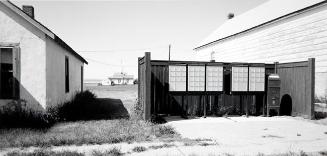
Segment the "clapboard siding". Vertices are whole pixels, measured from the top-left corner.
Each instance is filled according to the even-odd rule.
[[[267,63],[278,62],[285,62],[304,61],[312,57],[316,58],[316,80],[315,91],[318,96],[322,96],[327,94],[327,5],[325,4],[318,7],[308,10],[304,12],[278,21],[249,31],[245,33],[231,37],[208,46],[198,49],[197,56],[200,60],[209,60],[213,51],[214,53],[214,60],[221,62],[263,62]]]

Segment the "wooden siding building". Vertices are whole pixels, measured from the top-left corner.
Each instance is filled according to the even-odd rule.
[[[303,61],[308,60],[308,58],[315,58],[315,94],[318,96],[327,96],[327,5],[327,1],[323,0],[271,0],[255,8],[233,18],[228,20],[210,35],[201,42],[195,49],[197,57],[201,60],[207,60],[214,59],[220,62],[257,62],[270,63],[277,62],[281,63]]]

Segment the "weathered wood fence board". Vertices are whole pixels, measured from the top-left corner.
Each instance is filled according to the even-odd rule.
[[[313,118],[314,112],[314,80],[315,68],[314,70],[315,63],[315,59],[309,59],[308,61],[300,62],[288,63],[278,64],[277,68],[277,72],[281,79],[281,90],[280,94],[281,100],[287,95],[291,96],[292,104],[292,116],[302,116],[306,118]],[[283,105],[283,103],[280,104]]]
[[[144,57],[138,59],[139,67],[138,75],[139,73],[139,104],[141,104],[144,111],[143,118],[149,120],[152,114],[180,115],[183,116],[203,116],[210,115],[221,116],[225,114],[234,115],[241,115],[245,114],[252,115],[258,115],[265,114],[266,106],[265,104],[267,100],[266,97],[267,83],[265,83],[265,92],[248,92],[244,93],[231,92],[230,87],[231,67],[236,65],[255,66],[260,66],[264,65],[265,69],[265,82],[267,82],[268,75],[274,73],[275,69],[274,64],[231,63],[211,62],[181,61],[171,61],[151,60],[150,52],[147,52]],[[294,105],[292,110],[294,115],[307,115],[309,119],[313,113],[314,77],[314,59],[310,59],[309,61],[288,63],[278,64],[278,74],[280,74],[282,83],[281,92],[281,97],[285,94],[290,94],[293,100]],[[212,92],[202,91],[174,91],[169,91],[169,65],[186,65],[187,68],[190,65],[215,66],[224,66],[224,74],[223,91],[216,91]]]

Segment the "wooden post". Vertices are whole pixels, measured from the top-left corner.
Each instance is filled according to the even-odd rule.
[[[145,66],[145,99],[145,103],[143,107],[144,107],[144,120],[149,120],[151,117],[151,84],[151,53],[149,52],[145,52],[145,56],[144,60]]]
[[[266,111],[265,107],[266,103],[266,98],[265,100],[266,95],[264,93],[263,98],[263,102],[262,100],[263,104],[263,114],[261,115],[265,116],[265,109]]]
[[[140,62],[141,64],[140,60],[141,62],[142,57],[138,57],[138,96],[137,103],[138,101],[137,105],[139,105],[141,101],[141,84],[142,80],[141,77],[142,79],[141,72],[141,67]]]
[[[309,86],[310,87],[308,87],[306,92],[308,97],[309,97],[308,102],[310,103],[309,108],[310,114],[309,118],[314,119],[314,104],[315,88],[315,58],[309,58],[308,63],[308,81],[307,81]]]
[[[204,118],[206,118],[207,111],[206,113],[207,110],[206,110],[208,99],[206,98],[208,98],[206,90],[207,83],[206,85],[206,83],[207,79],[206,81],[207,77],[207,65],[205,65],[205,72],[204,85],[205,83],[204,89],[205,93],[204,91],[205,96],[204,94],[205,98],[204,96]]]

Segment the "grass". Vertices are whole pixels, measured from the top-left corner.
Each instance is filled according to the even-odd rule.
[[[165,144],[161,145],[152,145],[148,147],[151,149],[156,149],[154,150],[164,148],[168,148],[176,146],[177,145],[171,144]]]
[[[96,150],[92,152],[92,156],[119,156],[124,155],[121,151],[121,149],[116,147],[112,148],[112,149],[102,152]]]
[[[157,139],[176,138],[180,138],[179,134],[176,133],[174,129],[168,126],[158,125],[141,120],[123,119],[118,119],[116,120],[85,121],[73,122],[59,123],[48,129],[39,130],[22,128],[16,129],[0,129],[0,148],[13,147],[27,147],[32,146],[43,147],[67,145],[98,144],[110,143],[129,142],[151,141]]]
[[[8,153],[7,154],[6,156],[83,156],[86,154],[76,152],[74,151],[64,151],[56,152],[49,150],[43,149],[39,149],[41,150],[36,150],[32,152],[20,152],[16,151]]]
[[[143,152],[147,150],[147,148],[143,146],[137,146],[133,148],[132,151],[135,152]]]

